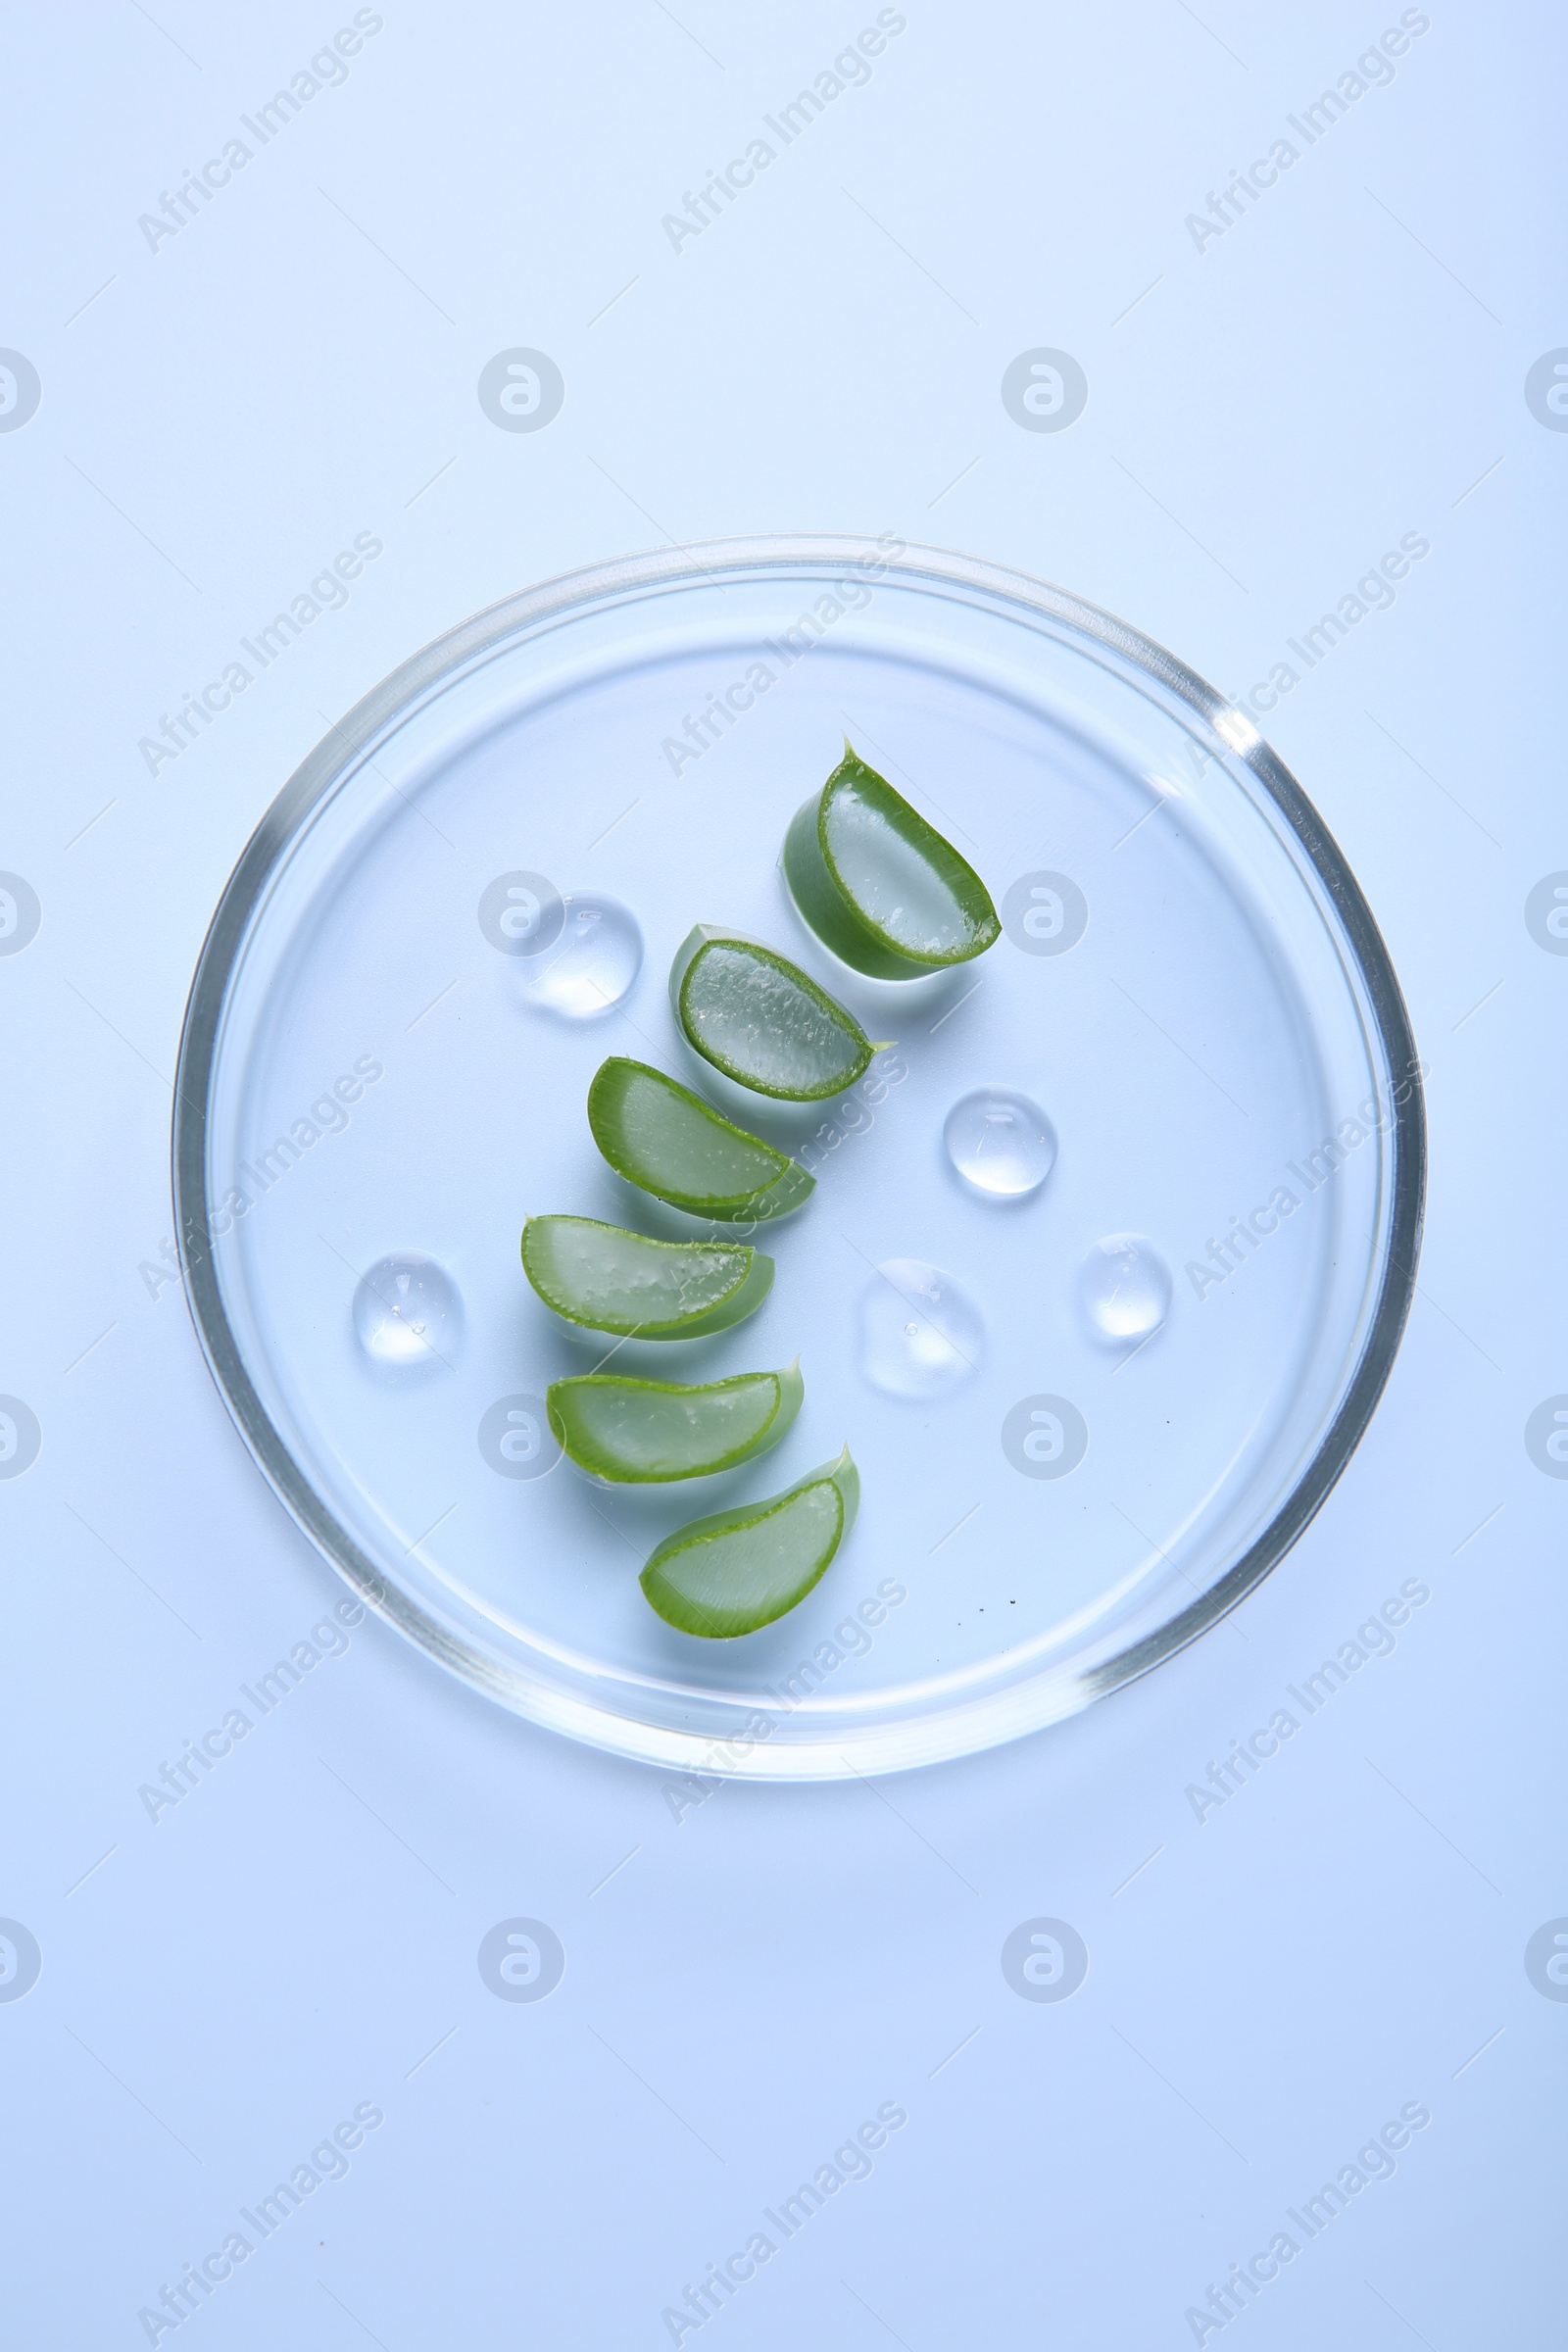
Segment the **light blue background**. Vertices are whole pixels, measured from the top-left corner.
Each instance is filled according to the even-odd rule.
[[[156,253],[136,224],[353,15],[127,4],[5,15],[7,280],[0,334],[40,371],[39,413],[1,443],[9,726],[0,856],[42,899],[39,936],[0,967],[6,1065],[3,1388],[38,1414],[43,1451],[1,1494],[6,1820],[0,1905],[42,1944],[42,1978],[0,2016],[8,2140],[6,2328],[25,2345],[145,2343],[138,2315],[362,2101],[386,2122],[187,2324],[212,2346],[662,2345],[663,2310],[887,2101],[908,2124],[704,2330],[735,2347],[1175,2346],[1197,2340],[1186,2314],[1409,2101],[1432,2123],[1259,2297],[1244,2325],[1256,2347],[1546,2346],[1560,2339],[1561,2056],[1568,2015],[1526,1979],[1526,1939],[1568,1907],[1558,1763],[1564,1484],[1527,1458],[1525,1417],[1568,1382],[1562,1332],[1560,1043],[1568,967],[1526,934],[1524,897],[1568,858],[1561,767],[1562,479],[1568,445],[1526,409],[1526,369],[1567,337],[1558,115],[1568,27],[1549,8],[1450,6],[1244,219],[1200,252],[1183,221],[1400,18],[1396,8],[908,6],[906,29],[720,220],[676,254],[660,223],[877,13],[620,0],[579,11],[392,5],[350,68]],[[508,1720],[370,1624],[156,1827],[135,1791],[333,1605],[341,1589],[263,1490],[209,1383],[178,1292],[140,1273],[169,1233],[169,1087],[190,974],[215,899],[258,817],[323,728],[410,651],[513,588],[628,549],[771,529],[895,531],[1019,566],[1087,594],[1242,693],[1405,531],[1433,553],[1264,722],[1348,854],[1394,953],[1429,1069],[1433,1178],[1419,1298],[1376,1424],[1314,1527],[1234,1618],[1158,1674],[1061,1730],[962,1765],[862,1787],[725,1789],[676,1822],[662,1779]],[[194,747],[151,777],[137,741],[362,531],[386,553]],[[1410,1577],[1432,1598],[1243,1793],[1199,1824],[1183,1790]],[[563,1984],[539,2005],[497,2001],[477,1975],[480,1937],[514,1914],[548,1921],[567,1952]],[[1061,2005],[1017,1999],[999,1966],[1004,1937],[1039,1915],[1072,1922],[1091,1952],[1087,1983]],[[474,397],[484,362],[517,344],[558,361],[566,405],[542,433],[498,432]],[[1080,360],[1090,404],[1065,433],[1024,433],[998,397],[1007,362],[1041,344]]]

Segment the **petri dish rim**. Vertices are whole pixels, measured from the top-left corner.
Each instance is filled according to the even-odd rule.
[[[716,542],[630,556],[563,575],[505,599],[449,631],[394,669],[307,757],[265,813],[221,894],[196,966],[180,1041],[172,1132],[173,1204],[187,1299],[209,1370],[252,1456],[295,1522],[359,1594],[417,1646],[520,1715],[640,1760],[762,1779],[833,1779],[949,1759],[1042,1729],[1137,1679],[1200,1636],[1250,1592],[1289,1551],[1333,1488],[1368,1425],[1395,1359],[1413,1298],[1424,1207],[1427,1153],[1424,1098],[1414,1039],[1394,967],[1365,898],[1328,829],[1298,781],[1247,716],[1176,657],[1130,625],[1065,590],[956,552],[843,536],[792,535]],[[1217,760],[1266,797],[1331,906],[1381,1059],[1402,1082],[1386,1134],[1388,1214],[1359,1353],[1322,1439],[1268,1524],[1199,1596],[1100,1663],[1043,1677],[911,1722],[884,1721],[780,1744],[651,1723],[570,1696],[467,1640],[382,1573],[314,1485],[269,1413],[225,1306],[210,1241],[209,1116],[234,979],[258,915],[301,836],[377,745],[454,683],[513,646],[583,612],[740,575],[821,574],[873,559],[896,583],[1002,609],[1102,663],[1203,738]]]

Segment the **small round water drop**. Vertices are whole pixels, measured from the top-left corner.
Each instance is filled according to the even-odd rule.
[[[637,977],[643,957],[643,938],[635,916],[620,901],[599,892],[563,893],[564,917],[559,938],[551,949],[524,967],[520,991],[524,1001],[570,1019],[590,1019],[613,1009],[627,995]]]
[[[1057,1154],[1056,1133],[1042,1108],[1027,1096],[1009,1089],[987,1086],[968,1093],[952,1106],[944,1126],[944,1143],[953,1167],[968,1188],[995,1200],[1016,1200],[1030,1197],[1047,1180]]]
[[[401,1251],[384,1256],[364,1274],[354,1294],[353,1326],[362,1350],[379,1372],[399,1375],[419,1374],[451,1368],[464,1332],[461,1296],[447,1271],[433,1259],[417,1251]]]
[[[1079,1271],[1079,1300],[1092,1337],[1116,1348],[1140,1344],[1159,1328],[1169,1312],[1173,1286],[1169,1269],[1148,1240],[1136,1234],[1122,1233],[1102,1238],[1093,1247]]]
[[[936,1397],[958,1386],[980,1367],[984,1346],[984,1324],[976,1302],[953,1276],[922,1260],[896,1258],[881,1264],[862,1297],[860,1319],[860,1363],[864,1377],[874,1386],[895,1396],[916,1398]]]

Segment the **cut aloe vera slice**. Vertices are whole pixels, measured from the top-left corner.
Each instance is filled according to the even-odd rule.
[[[639,1579],[646,1596],[660,1617],[683,1632],[714,1639],[734,1638],[760,1629],[797,1605],[816,1585],[854,1522],[859,1498],[859,1476],[846,1446],[837,1460],[819,1467],[782,1494],[754,1504],[700,1518],[675,1531],[654,1550]]]
[[[817,1102],[841,1093],[860,1076],[880,1047],[868,1039],[853,1015],[792,962],[750,936],[698,925],[677,951],[670,972],[670,999],[680,1030],[696,1052],[724,1075],[756,1093],[785,1102]]]
[[[654,1340],[683,1339],[722,1330],[750,1315],[761,1303],[773,1282],[773,1261],[762,1252],[742,1245],[661,1242],[598,1221],[564,1214],[528,1218],[521,1239],[522,1264],[529,1281],[544,1302],[569,1322],[619,1335]]]
[[[815,1179],[794,1160],[722,1117],[689,1089],[648,1065],[627,1057],[611,1057],[595,1075],[586,1101],[590,1127],[602,1154],[620,1175],[658,1199],[683,1210],[720,1222],[778,1218],[801,1204],[814,1189]]]
[[[892,787],[846,744],[845,758],[821,789],[797,811],[786,836],[783,862],[790,893],[807,924],[839,958],[869,977],[909,979],[967,960],[988,950],[1000,936],[1000,921],[986,887],[962,857]]]
[[[747,1374],[697,1387],[599,1374],[562,1379],[549,1386],[546,1403],[552,1430],[568,1458],[595,1476],[618,1484],[654,1484],[705,1476],[731,1468],[775,1446],[792,1424],[803,1401],[804,1386],[797,1361],[780,1371]]]

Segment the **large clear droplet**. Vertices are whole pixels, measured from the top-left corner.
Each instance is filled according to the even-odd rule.
[[[1054,1163],[1057,1150],[1056,1134],[1045,1112],[1031,1098],[1007,1088],[982,1087],[964,1096],[951,1108],[944,1126],[944,1140],[951,1163],[964,1183],[976,1192],[1000,1201],[1025,1199],[1041,1188]]]
[[[643,939],[637,920],[629,908],[617,900],[599,892],[563,893],[564,919],[555,946],[524,966],[520,993],[524,1002],[571,1019],[589,1019],[613,1009],[626,996],[637,977],[643,956]]]
[[[953,1276],[923,1261],[899,1257],[881,1263],[861,1298],[860,1358],[863,1375],[873,1385],[892,1396],[912,1398],[935,1397],[956,1387],[978,1370],[984,1350],[984,1325],[977,1303]]]
[[[1105,1237],[1094,1244],[1079,1272],[1078,1287],[1080,1303],[1091,1334],[1105,1345],[1119,1348],[1139,1344],[1159,1328],[1169,1312],[1173,1285],[1168,1267],[1147,1239],[1135,1234],[1123,1233]]]
[[[418,1251],[401,1251],[381,1258],[362,1278],[354,1295],[353,1315],[356,1337],[367,1357],[381,1372],[416,1375],[451,1368],[462,1341],[464,1322],[461,1295],[451,1277],[438,1262]]]

